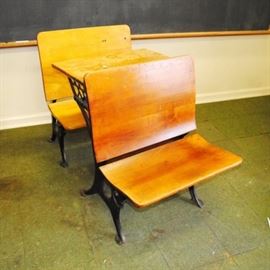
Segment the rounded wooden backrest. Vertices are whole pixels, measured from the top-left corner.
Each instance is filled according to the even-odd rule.
[[[67,79],[68,78],[52,67],[52,63],[75,58],[81,58],[99,56],[115,50],[120,50],[131,49],[131,45],[130,28],[126,25],[114,25],[112,26],[105,26],[81,28],[60,30],[40,32],[37,37],[40,60],[44,87],[45,97],[47,101],[59,99],[73,96]]]
[[[195,87],[193,62],[190,56],[183,56],[174,58],[108,69],[89,74],[85,77],[92,128],[92,136],[95,156],[97,162],[105,161],[131,152],[184,134],[196,128],[195,117]]]

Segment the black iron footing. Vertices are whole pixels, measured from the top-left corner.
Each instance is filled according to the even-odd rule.
[[[202,208],[204,205],[203,201],[199,199],[196,193],[195,188],[196,187],[193,186],[189,187],[189,191],[191,196],[191,200],[195,203],[196,203],[196,205],[200,208]]]
[[[94,181],[92,185],[89,189],[85,190],[80,190],[80,194],[85,197],[86,196],[95,194],[99,193],[99,192],[102,187],[102,179],[103,177],[100,171],[101,170],[95,169],[95,172]]]
[[[56,138],[57,134],[57,127],[56,120],[52,115],[52,132],[51,137],[47,140],[51,143],[54,142]]]
[[[61,154],[61,158],[62,160],[60,161],[60,165],[63,167],[67,167],[68,165],[65,152],[64,145],[64,137],[66,134],[66,132],[63,126],[59,123],[57,123],[58,129],[58,133],[57,131],[59,145]]]
[[[125,201],[125,197],[124,197],[115,190],[110,184],[106,182],[101,172],[97,169],[96,172],[94,182],[90,189],[81,192],[81,195],[86,196],[86,195],[99,194],[100,196],[106,204],[110,211],[116,230],[116,234],[115,238],[116,242],[120,245],[124,243],[125,242],[125,238],[122,232],[121,224],[120,219],[120,211],[123,206]]]

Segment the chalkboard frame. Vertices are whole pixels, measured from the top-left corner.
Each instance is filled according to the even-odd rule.
[[[134,40],[156,39],[180,38],[186,38],[211,37],[232,36],[244,36],[265,35],[270,35],[270,29],[266,30],[262,30],[246,31],[229,31],[207,32],[201,32],[181,33],[177,33],[155,34],[145,34],[131,35],[131,39]],[[37,46],[37,41],[35,40],[28,40],[30,41],[8,42],[0,42],[0,49],[3,48],[9,48],[28,47]]]

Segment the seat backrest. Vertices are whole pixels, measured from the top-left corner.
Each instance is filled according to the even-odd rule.
[[[91,129],[95,158],[98,163],[153,145],[184,134],[196,128],[195,117],[195,88],[193,60],[188,56],[174,58],[108,69],[89,74],[85,78],[91,123]]]
[[[81,28],[60,30],[40,32],[37,37],[40,60],[41,65],[45,97],[47,101],[55,100],[67,97],[71,97],[72,93],[66,77],[52,67],[52,63],[74,58],[81,58],[99,56],[111,51],[129,49],[131,49],[131,43],[130,28],[126,25],[115,25],[111,26],[105,26]]]

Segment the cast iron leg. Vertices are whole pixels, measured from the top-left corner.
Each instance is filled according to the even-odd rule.
[[[123,234],[122,235],[122,231],[120,219],[120,211],[123,206],[123,201],[118,201],[117,195],[116,194],[117,192],[111,187],[110,186],[111,192],[111,194],[110,195],[103,191],[105,190],[102,188],[100,195],[110,210],[116,230],[115,241],[120,245],[124,244],[125,240],[125,238]],[[105,184],[105,182],[102,183]]]
[[[68,165],[66,158],[66,156],[64,148],[64,137],[66,133],[65,129],[63,127],[59,122],[58,124],[58,140],[60,148],[61,155],[62,161],[61,159],[60,165],[63,167],[67,167]]]
[[[97,167],[95,174],[94,182],[91,187],[87,190],[82,190],[80,195],[85,196],[90,195],[98,193],[103,200],[106,204],[110,211],[116,230],[116,234],[115,239],[117,243],[121,245],[125,242],[125,238],[123,234],[122,234],[120,218],[120,211],[123,206],[125,199],[125,197],[124,197],[117,192],[110,184],[108,184],[104,181],[104,177],[98,168]]]
[[[196,205],[200,208],[202,208],[204,204],[197,196],[195,189],[194,185],[193,187],[192,185],[190,188],[189,186],[189,191],[191,196],[191,200],[196,203]]]
[[[122,235],[122,230],[120,220],[120,213],[121,207],[115,204],[111,204],[113,205],[109,206],[113,220],[116,230],[117,234],[116,232],[115,240],[119,245],[124,244],[125,240],[125,238],[123,234]]]
[[[52,115],[52,131],[51,138],[50,138],[47,140],[51,143],[55,141],[57,134],[57,127],[56,120]]]

